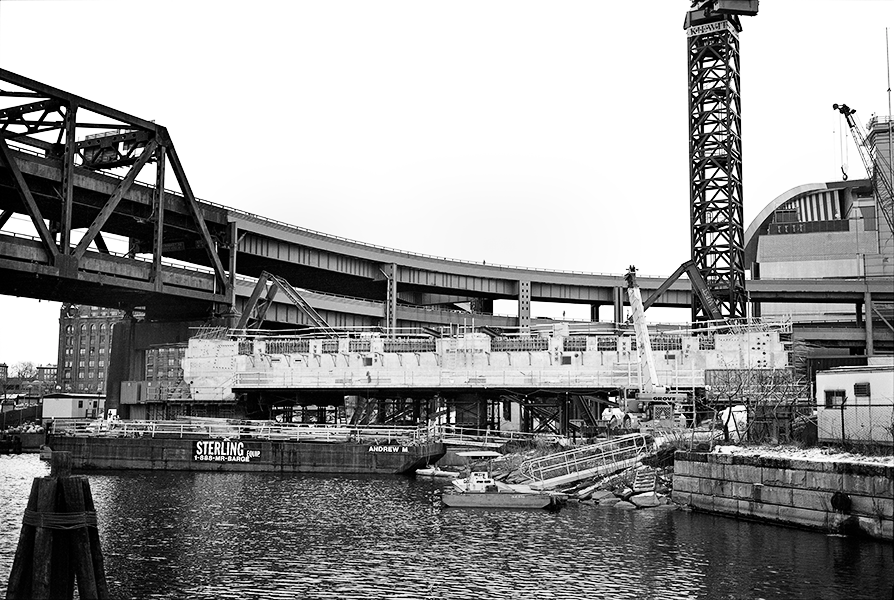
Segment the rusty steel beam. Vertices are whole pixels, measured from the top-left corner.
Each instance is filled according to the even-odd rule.
[[[73,252],[74,256],[79,260],[84,254],[91,243],[107,221],[131,186],[142,169],[155,151],[157,144],[153,139],[137,159],[136,163],[130,168],[126,176],[120,182],[111,197],[99,212]]]
[[[224,289],[230,285],[221,261],[216,251],[215,243],[204,220],[204,216],[193,193],[182,165],[167,130],[160,126],[163,133],[162,138],[165,144],[167,157],[174,174],[177,179],[188,207],[200,231],[201,237],[206,246],[206,251],[217,276]]]
[[[101,253],[106,254],[110,254],[109,250],[100,231],[98,232],[95,239],[96,244],[97,248]]]
[[[157,291],[161,291],[162,285],[162,261],[164,241],[164,229],[165,207],[164,197],[165,165],[165,147],[158,143],[155,148],[156,160],[156,181],[153,196],[153,209],[154,213],[152,249],[153,259],[153,266],[151,274],[151,279],[155,285]]]
[[[59,245],[61,254],[66,255],[70,254],[73,201],[74,159],[76,154],[75,133],[76,125],[77,105],[71,102],[66,110],[65,127],[65,148],[62,169],[62,207],[60,221],[60,236]]]
[[[0,119],[6,120],[11,119],[20,118],[27,114],[40,111],[44,111],[44,116],[60,107],[59,101],[55,99],[49,99],[44,101],[10,107],[0,110]],[[43,121],[42,117],[39,121]]]
[[[253,290],[249,298],[243,306],[242,313],[238,322],[235,327],[237,329],[246,329],[251,313],[257,306],[260,298],[266,289],[268,281],[268,276],[267,272],[262,272],[259,277]],[[263,320],[259,318],[259,322]],[[274,285],[273,289],[276,289]]]
[[[59,254],[56,244],[45,223],[39,209],[5,140],[0,136],[0,159],[11,171],[16,189],[34,225],[48,255],[54,264]]]
[[[0,69],[0,80],[5,81],[26,89],[39,95],[58,99],[69,105],[75,104],[84,109],[118,121],[157,133],[162,128],[151,121],[145,120],[101,104],[17,74],[5,69]],[[18,96],[23,94],[14,92],[3,92],[2,95],[11,96]]]

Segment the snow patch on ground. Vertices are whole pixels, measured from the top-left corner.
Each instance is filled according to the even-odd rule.
[[[877,456],[856,454],[824,448],[801,448],[794,446],[745,446],[722,445],[714,447],[713,453],[728,454],[756,456],[763,456],[822,462],[843,462],[881,464],[894,466],[894,455],[884,456]]]

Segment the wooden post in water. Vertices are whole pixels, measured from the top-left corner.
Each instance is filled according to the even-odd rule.
[[[109,597],[96,522],[96,515],[88,479],[84,476],[71,476],[72,459],[70,452],[52,452],[50,476],[34,479],[7,588],[6,600],[72,599],[76,580],[80,599],[104,600]]]

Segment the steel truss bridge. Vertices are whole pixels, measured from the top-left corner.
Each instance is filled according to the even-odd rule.
[[[234,324],[252,296],[257,278],[266,272],[288,281],[323,320],[333,327],[422,327],[469,323],[485,327],[531,327],[531,301],[586,304],[594,321],[599,320],[599,307],[611,307],[610,325],[623,322],[624,284],[622,275],[555,271],[472,263],[384,248],[309,230],[196,198],[170,133],[165,127],[0,68],[0,294],[107,307],[132,312],[147,323]],[[889,280],[824,280],[746,281],[750,302],[862,303],[869,297],[882,302],[894,302],[894,284]],[[315,325],[308,313],[283,297],[268,299],[264,317],[266,327]],[[689,283],[683,279],[672,284],[654,306],[692,307]],[[493,315],[493,301],[501,299],[518,300],[518,316]],[[10,233],[7,223],[16,214],[32,223],[34,236]],[[127,238],[127,252],[113,253],[104,236]],[[643,277],[637,279],[646,296],[665,280]],[[182,326],[175,336],[155,335],[152,343],[183,340]]]

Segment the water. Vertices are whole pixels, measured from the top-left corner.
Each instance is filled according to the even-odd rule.
[[[398,477],[194,473],[131,471],[90,474],[110,590],[114,598],[289,598],[477,599],[482,598],[740,599],[874,599],[891,597],[894,589],[894,546],[887,544],[678,511],[628,511],[573,504],[560,512],[442,509],[437,498],[444,482]],[[0,456],[0,506],[7,507],[0,517],[0,593],[4,592],[32,479],[48,472],[36,455]]]

